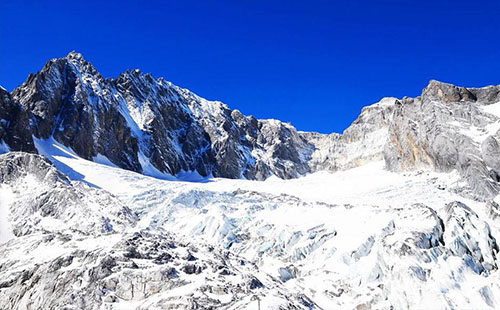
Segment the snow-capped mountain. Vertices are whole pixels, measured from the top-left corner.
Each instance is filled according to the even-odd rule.
[[[496,105],[500,98],[500,88],[496,86],[477,89],[458,87],[432,80],[419,98],[384,98],[378,103],[364,108],[359,117],[344,133],[327,135],[298,131],[291,125],[275,120],[259,120],[235,110],[220,102],[206,100],[161,78],[155,78],[138,70],[127,71],[115,79],[106,79],[78,53],[72,52],[68,56],[49,61],[41,71],[33,75],[10,95],[2,89],[2,107],[10,113],[2,117],[4,126],[13,117],[17,120],[2,141],[3,149],[19,150],[34,152],[33,144],[29,136],[30,131],[35,140],[52,139],[73,150],[82,158],[94,160],[104,157],[119,167],[157,177],[179,176],[241,178],[263,180],[273,175],[287,179],[322,170],[336,171],[354,167],[384,158],[389,169],[395,171],[424,168],[439,171],[457,170],[468,180],[472,192],[491,199],[499,190],[500,162],[495,155],[499,150],[497,138],[499,110]],[[25,127],[26,117],[30,120],[29,133]],[[17,141],[11,137],[20,137]]]
[[[71,53],[66,57],[52,60],[38,73],[29,77],[27,81],[13,92],[13,99],[21,104],[30,115],[32,132],[37,139],[53,138],[62,144],[71,148],[82,157],[88,159],[101,155],[122,168],[157,176],[164,174],[175,175],[192,172],[205,176],[236,178],[263,179],[273,174],[285,178],[296,177],[310,171],[307,163],[313,148],[292,126],[273,120],[258,120],[253,117],[247,117],[219,102],[208,101],[161,78],[156,79],[137,70],[125,72],[116,79],[105,79],[79,53]]]
[[[52,60],[11,93],[0,87],[0,154],[0,196],[0,309],[331,309],[498,308],[500,281],[498,254],[500,185],[500,87],[464,88],[432,80],[417,98],[387,98],[364,108],[356,121],[340,135],[297,131],[292,125],[275,120],[260,120],[215,101],[208,101],[165,80],[133,69],[113,79],[104,78],[82,55],[74,52],[65,57]]]

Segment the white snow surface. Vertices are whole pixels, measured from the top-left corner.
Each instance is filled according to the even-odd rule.
[[[10,211],[9,209],[13,202],[14,202],[13,197],[13,193],[7,188],[0,186],[0,245],[7,242],[15,237],[12,231],[11,226],[9,222]]]
[[[111,193],[139,216],[139,222],[133,229],[161,229],[194,243],[198,242],[224,248],[255,263],[261,272],[280,279],[288,290],[305,294],[322,309],[353,308],[358,307],[428,309],[489,309],[497,307],[500,296],[500,285],[494,238],[500,236],[500,227],[491,216],[485,204],[465,198],[454,192],[462,185],[457,173],[416,172],[405,174],[392,173],[384,169],[384,163],[380,161],[341,172],[319,172],[296,179],[284,180],[272,177],[264,181],[217,179],[205,179],[200,182],[188,182],[177,179],[162,180],[114,167],[102,155],[98,155],[98,163],[79,158],[74,152],[51,141],[36,140],[38,151],[50,158],[58,169],[71,177]],[[273,310],[280,304],[280,298],[267,295],[260,305]],[[5,222],[5,198],[0,203],[0,225]],[[118,308],[134,308],[134,304],[120,303]],[[463,244],[476,252],[469,255]],[[0,239],[6,233],[0,229]]]
[[[488,113],[492,114],[498,117],[500,117],[500,102],[496,102],[496,103],[488,105],[483,106],[483,110]]]
[[[394,105],[395,103],[398,99],[394,97],[385,97],[380,100],[380,101],[373,104],[368,107],[380,107]]]

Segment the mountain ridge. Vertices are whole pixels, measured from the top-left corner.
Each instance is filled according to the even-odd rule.
[[[342,133],[323,134],[296,130],[292,125],[273,119],[257,119],[230,108],[220,101],[209,101],[160,77],[156,78],[137,69],[125,71],[115,78],[104,78],[92,64],[86,61],[82,55],[73,51],[65,57],[51,59],[37,74],[31,74],[25,82],[10,94],[10,100],[22,108],[21,118],[28,118],[30,125],[28,130],[18,129],[14,136],[26,136],[27,151],[34,152],[28,135],[40,140],[52,138],[59,143],[74,150],[81,157],[92,160],[102,155],[119,167],[157,177],[175,176],[185,173],[192,173],[205,177],[244,178],[262,180],[274,175],[285,179],[294,178],[320,170],[336,171],[351,168],[384,158],[388,169],[395,171],[426,169],[441,171],[457,169],[472,183],[480,182],[482,186],[471,186],[473,192],[490,197],[500,190],[495,175],[500,175],[500,164],[490,153],[500,152],[496,132],[492,132],[487,145],[481,150],[470,146],[478,141],[466,136],[471,156],[458,158],[456,150],[462,146],[457,144],[464,135],[443,142],[443,123],[463,122],[464,116],[469,125],[488,126],[497,119],[490,114],[481,112],[482,107],[500,102],[500,87],[468,88],[431,80],[418,97],[397,99],[392,97],[384,97],[377,103],[364,107],[356,120]],[[471,110],[483,119],[480,124],[471,119]],[[9,149],[20,150],[20,145],[11,145],[2,139]],[[419,120],[420,131],[416,131],[415,119]],[[457,136],[450,130],[446,136]],[[436,118],[428,123],[428,117]]]

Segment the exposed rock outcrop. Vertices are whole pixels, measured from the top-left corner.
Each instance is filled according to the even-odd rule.
[[[36,153],[36,149],[31,134],[28,115],[21,106],[12,101],[10,94],[0,86],[0,150],[3,148],[13,151],[22,151]]]
[[[456,169],[468,183],[476,197],[486,199],[495,196],[500,189],[498,181],[500,158],[495,155],[500,152],[498,142],[500,123],[500,115],[497,110],[499,100],[499,87],[492,86],[479,89],[458,87],[448,84],[435,81],[431,81],[419,98],[405,98],[397,103],[389,129],[389,138],[385,146],[384,157],[389,170],[400,171],[419,169],[429,169],[439,171],[450,171]]]
[[[136,171],[142,171],[138,158],[138,143],[137,138],[132,136],[131,130],[123,116],[118,111],[119,105],[111,89],[106,86],[110,83],[104,79],[90,63],[86,62],[79,53],[70,53],[67,57],[50,60],[41,71],[34,75],[30,75],[25,83],[13,91],[13,98],[18,102],[30,113],[31,123],[31,129],[35,137],[39,139],[47,139],[53,136],[55,140],[66,146],[70,147],[81,157],[92,160],[98,153],[106,156],[114,163],[123,168]]]
[[[84,60],[81,54],[73,52],[67,56],[49,61],[39,73],[30,76],[27,81],[13,92],[13,98],[29,111],[31,118],[31,129],[37,139],[47,139],[51,137],[63,145],[71,148],[82,157],[91,160],[100,153],[119,167],[148,174],[167,173],[173,175],[186,171],[195,171],[204,176],[211,175],[220,177],[262,179],[274,174],[282,178],[293,178],[311,171],[307,163],[314,148],[292,126],[273,120],[261,120],[245,116],[236,110],[230,110],[224,103],[208,101],[161,78],[157,79],[138,70],[128,71],[122,74],[116,79],[104,79],[91,64]]]

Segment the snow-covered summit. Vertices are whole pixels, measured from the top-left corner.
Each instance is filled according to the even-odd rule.
[[[271,176],[287,179],[294,178],[322,170],[337,171],[384,159],[391,170],[428,169],[442,171],[457,169],[470,181],[471,192],[490,197],[496,194],[500,188],[494,176],[500,174],[500,163],[492,154],[496,154],[496,118],[481,107],[500,102],[500,89],[497,85],[481,88],[466,88],[431,80],[420,97],[397,99],[389,96],[376,103],[363,108],[358,118],[341,134],[334,133],[329,135],[297,131],[292,125],[276,120],[260,120],[231,109],[221,101],[209,101],[188,90],[138,70],[127,70],[116,78],[105,79],[80,53],[72,52],[65,57],[49,61],[40,72],[29,77],[27,81],[11,93],[12,101],[22,107],[18,119],[29,118],[30,128],[26,130],[39,140],[53,139],[85,159],[104,157],[115,166],[150,175],[167,178],[187,173],[205,177],[242,178],[264,180]],[[457,123],[473,125],[473,130],[460,130],[458,137],[451,124]],[[2,149],[21,150],[19,143],[15,145],[3,139]],[[477,131],[484,131],[485,146],[477,147]],[[470,156],[458,151],[463,146],[463,140]],[[23,146],[25,150],[34,151],[27,146]]]

